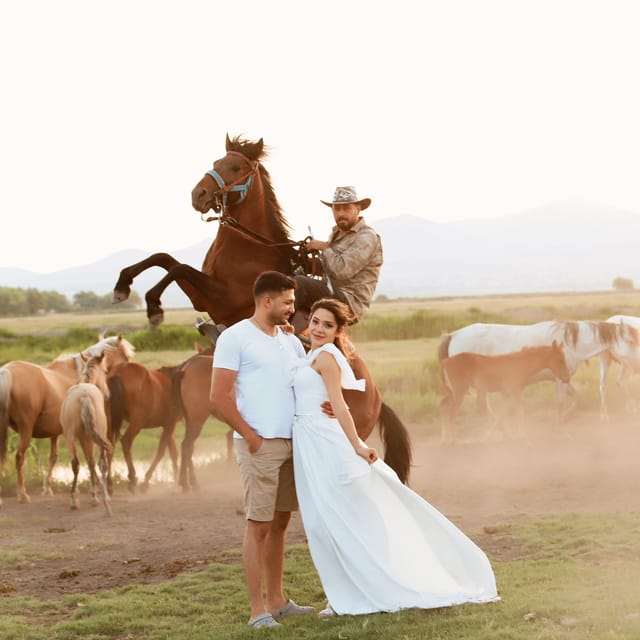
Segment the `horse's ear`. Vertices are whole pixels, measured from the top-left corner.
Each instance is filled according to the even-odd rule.
[[[229,137],[228,133],[226,134],[225,147],[227,152],[231,151],[232,149],[232,143]]]
[[[264,149],[264,145],[263,138],[259,138],[261,139],[256,142],[256,145],[257,157],[260,157],[262,154]]]

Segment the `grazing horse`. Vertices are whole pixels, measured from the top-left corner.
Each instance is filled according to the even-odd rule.
[[[457,411],[468,389],[472,387],[481,392],[500,392],[505,400],[505,406],[491,430],[502,423],[509,407],[515,409],[521,434],[524,435],[522,420],[522,391],[535,375],[546,369],[550,370],[556,377],[565,383],[569,382],[570,374],[564,355],[562,346],[554,341],[549,345],[526,347],[516,352],[493,356],[467,352],[462,352],[440,361],[440,370],[443,398],[440,405],[443,418],[442,438],[444,442],[455,439],[454,431]]]
[[[101,484],[103,503],[106,513],[112,515],[108,487],[109,459],[113,452],[113,447],[108,438],[108,420],[105,408],[105,400],[109,395],[106,379],[106,372],[103,366],[104,353],[98,356],[92,356],[88,360],[77,384],[70,388],[62,403],[60,414],[60,421],[65,440],[70,454],[73,473],[73,480],[71,488],[71,509],[79,509],[77,485],[79,466],[77,444],[81,446],[89,469],[90,477],[90,490],[92,503],[95,507],[99,502],[97,496],[97,485]],[[99,465],[102,478],[100,484],[95,467],[95,444],[100,448]]]
[[[192,191],[192,207],[203,216],[212,209],[216,215],[208,216],[205,221],[219,221],[218,232],[205,257],[201,271],[179,262],[167,253],[155,254],[140,262],[122,269],[114,290],[114,303],[128,298],[133,279],[149,267],[159,266],[168,272],[145,296],[149,321],[153,326],[163,321],[163,313],[159,297],[170,283],[176,282],[189,298],[196,310],[207,312],[218,326],[229,326],[240,320],[251,316],[254,310],[253,284],[257,276],[265,270],[277,270],[286,274],[311,273],[310,258],[304,247],[304,241],[292,241],[289,237],[289,227],[274,193],[269,175],[260,161],[266,154],[262,140],[252,142],[226,136],[226,156],[217,160]],[[396,414],[384,403],[363,361],[355,353],[350,363],[357,377],[368,380],[365,392],[344,391],[345,399],[351,411],[359,436],[365,441],[378,423],[385,448],[385,460],[405,482],[412,462],[409,433]],[[313,278],[300,278],[296,296],[298,310],[308,312],[313,301],[328,292],[319,279],[317,291],[310,292],[308,287],[314,284]]]
[[[631,375],[640,371],[640,354],[630,351],[624,358],[624,354],[616,354],[610,350],[600,354],[600,388],[601,404],[600,413],[602,422],[609,422],[608,410],[606,404],[607,377],[609,368],[612,362],[617,361],[621,367],[620,377],[617,382],[624,395],[627,410],[632,413],[637,412],[637,405],[628,388],[628,380]],[[628,331],[640,331],[640,317],[625,315],[614,315],[607,319],[606,322],[619,324],[626,327]]]
[[[122,362],[128,361],[134,357],[134,347],[120,335],[101,339],[81,353],[58,358],[45,367],[22,361],[12,361],[0,368],[0,466],[5,462],[7,454],[8,427],[12,428],[20,435],[16,453],[17,493],[19,502],[29,502],[30,498],[25,487],[23,469],[25,454],[32,438],[50,438],[49,468],[43,484],[43,494],[51,494],[51,475],[57,458],[58,440],[62,432],[60,421],[60,408],[69,388],[76,383],[84,365],[84,358],[104,353],[106,371]]]
[[[550,345],[554,340],[563,346],[565,359],[572,377],[580,364],[594,357],[606,354],[619,361],[634,360],[640,356],[640,344],[637,331],[629,326],[609,322],[587,321],[545,321],[528,325],[491,324],[475,323],[443,335],[439,344],[438,357],[439,361],[462,352],[469,352],[488,355],[499,355],[515,351],[528,346]],[[565,384],[547,371],[543,371],[532,378],[531,382],[544,379],[555,379],[557,384],[557,408],[559,417],[567,418],[575,409],[578,402],[578,393],[568,380]],[[563,416],[562,407],[564,398],[568,393],[572,398],[572,403]],[[486,408],[486,399],[483,393],[478,392],[478,402]]]
[[[143,491],[147,489],[154,470],[168,448],[176,482],[178,478],[178,453],[174,435],[177,423],[182,417],[179,398],[175,392],[173,377],[182,365],[166,366],[154,369],[132,362],[121,364],[110,372],[108,382],[110,393],[111,433],[113,443],[119,437],[123,421],[127,420],[128,426],[120,440],[128,471],[129,490],[134,493],[137,483],[136,472],[132,457],[132,445],[135,438],[142,429],[161,427],[162,432],[156,453],[146,473],[141,487]]]

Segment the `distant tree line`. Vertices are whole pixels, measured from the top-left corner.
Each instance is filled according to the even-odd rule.
[[[0,317],[25,316],[49,313],[58,313],[78,311],[100,311],[112,308],[112,294],[99,295],[90,291],[83,291],[75,293],[71,301],[63,294],[56,291],[41,291],[34,288],[27,289],[6,287],[0,287]],[[140,307],[142,303],[140,296],[135,292],[131,292],[129,300],[118,304],[119,309],[134,309]]]

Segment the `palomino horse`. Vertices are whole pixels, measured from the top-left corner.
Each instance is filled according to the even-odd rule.
[[[60,410],[62,402],[69,388],[76,383],[84,365],[83,358],[105,353],[105,367],[107,371],[117,364],[130,360],[134,355],[134,347],[120,335],[101,339],[81,353],[58,358],[45,367],[22,361],[12,361],[0,368],[0,465],[4,463],[7,454],[8,426],[12,428],[20,435],[16,453],[17,495],[20,502],[30,502],[24,483],[23,467],[25,454],[32,438],[50,438],[50,451],[48,472],[43,485],[43,494],[51,493],[51,474],[57,458],[58,440],[62,432],[60,421]]]
[[[632,352],[623,357],[607,350],[600,355],[600,375],[601,419],[604,423],[609,421],[608,411],[606,403],[606,399],[607,377],[609,368],[612,362],[617,361],[621,367],[621,372],[618,380],[618,384],[624,395],[627,411],[634,413],[637,411],[637,405],[628,388],[628,381],[630,376],[635,373],[640,372],[640,354]],[[624,315],[614,315],[607,319],[606,322],[619,324],[625,326],[631,331],[640,331],[640,317]]]
[[[77,384],[72,386],[63,400],[60,415],[60,421],[65,440],[70,453],[73,478],[71,489],[71,509],[79,509],[77,485],[79,468],[77,445],[81,446],[89,469],[91,501],[94,506],[98,505],[97,486],[101,484],[103,505],[107,514],[112,515],[108,487],[109,459],[113,452],[113,447],[108,438],[108,420],[105,408],[105,400],[109,395],[106,379],[106,372],[103,367],[104,353],[98,356],[92,356],[88,360]],[[100,448],[99,465],[102,478],[102,483],[99,482],[95,467],[95,444]]]
[[[250,316],[254,310],[252,288],[257,275],[266,270],[275,270],[292,275],[300,264],[304,273],[310,272],[304,241],[296,242],[289,238],[289,228],[275,195],[269,175],[260,161],[265,155],[263,141],[253,142],[226,138],[226,156],[218,160],[192,190],[192,206],[203,215],[212,209],[218,215],[206,217],[207,221],[217,220],[220,224],[217,234],[205,258],[201,272],[164,253],[154,254],[147,259],[123,269],[114,289],[114,303],[126,299],[134,278],[149,267],[158,266],[168,272],[145,296],[149,321],[153,326],[162,321],[161,294],[171,282],[176,282],[189,298],[196,310],[207,312],[216,324],[227,326]],[[405,482],[412,462],[408,431],[392,410],[382,402],[380,394],[362,360],[355,354],[350,363],[357,377],[368,380],[365,392],[345,391],[345,400],[349,406],[360,437],[365,441],[379,423],[385,450],[385,460]],[[314,300],[326,294],[327,288],[318,280],[318,290],[312,294],[307,290],[296,292],[298,309],[307,313]],[[313,283],[313,278],[305,278],[306,286]]]
[[[108,383],[110,394],[111,428],[114,441],[119,437],[123,421],[127,420],[128,426],[120,440],[128,471],[129,490],[134,493],[137,483],[136,472],[132,456],[132,445],[135,438],[142,429],[161,427],[162,431],[156,453],[146,473],[141,487],[143,491],[147,489],[154,471],[168,447],[176,482],[178,478],[178,452],[174,434],[178,421],[182,418],[179,399],[174,393],[173,377],[181,365],[160,367],[156,369],[148,368],[138,363],[128,362],[120,365],[110,373]]]
[[[525,435],[522,420],[522,391],[535,375],[546,369],[563,382],[568,383],[570,379],[570,372],[567,366],[561,345],[554,341],[549,345],[526,347],[516,352],[493,356],[467,352],[462,352],[440,361],[440,369],[443,397],[440,405],[443,418],[443,426],[442,437],[443,441],[455,440],[455,424],[457,411],[468,389],[472,387],[481,392],[501,392],[505,401],[505,406],[497,418],[491,430],[497,426],[501,426],[509,408],[515,409],[521,435]]]
[[[545,321],[529,325],[488,324],[478,323],[472,324],[442,336],[438,352],[438,360],[463,352],[469,352],[490,355],[499,355],[515,351],[528,346],[550,345],[554,340],[563,346],[565,359],[572,377],[580,364],[592,358],[606,353],[618,361],[634,360],[640,356],[640,344],[637,331],[628,326],[608,322],[586,321]],[[532,382],[544,379],[555,379],[557,384],[557,409],[560,417],[565,394],[571,394],[572,403],[563,416],[568,417],[577,406],[578,398],[577,392],[570,382],[565,383],[560,381],[546,370],[533,377]],[[482,402],[486,400],[480,391],[477,398]]]

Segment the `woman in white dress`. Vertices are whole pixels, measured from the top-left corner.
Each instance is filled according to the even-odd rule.
[[[340,388],[364,390],[364,381],[356,380],[344,354],[350,344],[344,332],[349,320],[349,307],[333,299],[322,299],[313,305],[309,327],[311,351],[296,364],[293,381],[296,400],[296,413],[293,430],[293,452],[296,487],[302,519],[311,555],[329,603],[321,616],[395,611],[406,608],[434,608],[473,602],[482,603],[498,599],[494,574],[486,554],[453,524],[420,496],[401,483],[394,471],[378,458],[377,452],[360,440]],[[335,419],[324,414],[320,405],[329,400]]]

